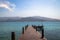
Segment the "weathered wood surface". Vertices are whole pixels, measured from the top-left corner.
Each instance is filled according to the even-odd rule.
[[[37,31],[32,27],[28,27],[24,32],[25,33],[21,35],[19,39],[20,40],[46,40],[46,38],[41,39],[41,35],[42,37],[41,33],[40,33]]]

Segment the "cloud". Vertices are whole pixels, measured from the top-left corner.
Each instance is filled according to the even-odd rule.
[[[0,1],[0,7],[8,9],[9,11],[13,11],[15,9],[16,5],[12,3],[11,3],[8,1]]]

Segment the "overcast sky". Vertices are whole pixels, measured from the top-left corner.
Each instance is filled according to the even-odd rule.
[[[0,17],[23,17],[36,16],[40,16],[52,18],[60,19],[59,16],[60,18],[60,0],[0,0]]]

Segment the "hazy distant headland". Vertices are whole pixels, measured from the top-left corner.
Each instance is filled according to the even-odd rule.
[[[12,22],[23,21],[60,21],[60,20],[56,19],[49,18],[37,16],[32,16],[34,17],[0,17],[0,22]]]

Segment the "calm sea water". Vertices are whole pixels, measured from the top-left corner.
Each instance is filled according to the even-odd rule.
[[[28,24],[29,25],[42,25],[43,23],[45,32],[45,38],[46,36],[47,40],[60,40],[60,22],[0,22],[0,40],[11,40],[11,32],[15,32],[16,36],[16,40],[18,40],[20,36],[22,31],[22,27],[23,27]]]

